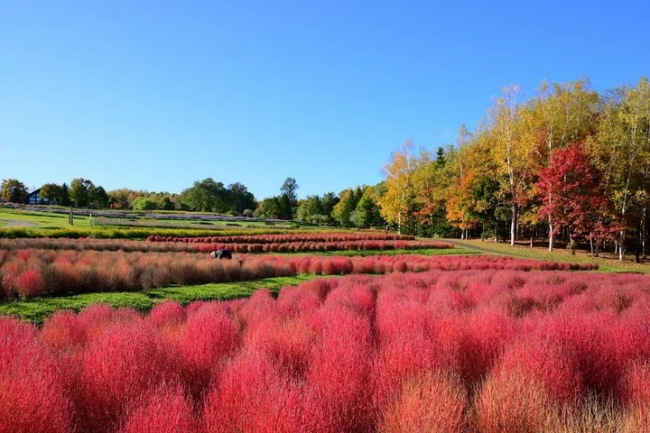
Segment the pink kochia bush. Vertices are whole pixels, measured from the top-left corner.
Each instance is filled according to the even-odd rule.
[[[474,256],[432,256],[410,255],[355,257],[292,256],[238,254],[231,260],[211,260],[209,254],[114,252],[33,249],[29,250],[11,250],[0,257],[0,298],[30,297],[48,295],[137,290],[158,287],[252,280],[272,277],[293,276],[303,273],[315,275],[379,274],[443,270],[493,269],[508,270],[563,270],[596,269],[597,265],[579,265],[529,260],[522,260],[506,257]],[[514,304],[511,308],[526,308]],[[612,302],[625,301],[612,298]]]
[[[110,432],[171,431],[204,432],[490,432],[601,431],[588,422],[617,424],[621,431],[643,431],[648,424],[650,366],[650,281],[647,276],[570,273],[565,271],[529,272],[512,270],[454,271],[433,270],[416,274],[398,273],[376,277],[357,275],[334,279],[319,279],[282,289],[276,298],[265,288],[244,299],[222,302],[195,302],[185,306],[167,300],[146,314],[95,304],[79,313],[57,312],[39,328],[6,317],[0,320],[0,432],[70,432],[87,431]]]

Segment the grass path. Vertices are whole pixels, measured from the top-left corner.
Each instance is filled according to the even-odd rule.
[[[3,227],[34,227],[38,225],[38,224],[30,221],[26,221],[7,219],[2,219],[4,220],[0,220],[0,224],[1,222]]]
[[[553,252],[549,252],[546,247],[531,247],[523,242],[512,246],[508,243],[483,241],[479,239],[473,240],[441,239],[442,241],[452,243],[458,248],[473,250],[479,253],[495,255],[504,255],[522,258],[526,258],[550,261],[574,263],[584,264],[589,263],[598,263],[600,272],[619,272],[650,273],[650,260],[634,263],[634,256],[630,255],[622,262],[610,252],[601,252],[599,257],[594,257],[587,251],[581,250],[577,250],[573,256],[570,251],[562,248],[556,248]]]

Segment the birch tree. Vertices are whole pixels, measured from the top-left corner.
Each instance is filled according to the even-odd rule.
[[[605,175],[604,186],[621,221],[622,226],[626,227],[628,216],[631,206],[643,200],[645,193],[643,189],[643,168],[647,166],[650,143],[650,84],[645,76],[635,87],[630,88],[626,86],[620,87],[603,98],[602,118],[599,124],[597,139],[592,149],[602,171]],[[618,243],[619,260],[623,260],[625,253],[626,229],[624,228],[619,232]]]
[[[413,153],[413,142],[407,141],[403,145],[401,150],[394,152],[389,163],[385,164],[382,168],[382,172],[386,178],[385,182],[386,192],[379,200],[379,204],[381,207],[381,215],[387,222],[397,224],[400,235],[403,224],[410,222],[410,214],[412,210],[415,196],[413,181],[413,173],[416,166],[416,159]]]
[[[531,172],[532,164],[534,160],[532,140],[524,140],[519,114],[520,109],[517,102],[520,87],[513,85],[504,88],[500,97],[496,99],[494,104],[488,111],[488,124],[491,143],[491,156],[504,180],[502,186],[508,196],[507,203],[511,212],[510,243],[513,246],[517,237],[518,220],[521,207],[526,201],[525,189]]]

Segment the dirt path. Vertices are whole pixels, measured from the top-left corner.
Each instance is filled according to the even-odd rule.
[[[37,224],[33,222],[14,220],[3,219],[1,220],[7,223],[4,227],[6,228],[11,227],[33,227],[37,226]]]

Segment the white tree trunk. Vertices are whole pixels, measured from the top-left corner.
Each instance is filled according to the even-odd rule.
[[[646,245],[647,229],[647,209],[643,207],[642,214],[642,218],[641,225],[642,223],[641,238],[641,243],[642,255],[643,259],[645,259],[647,255]]]
[[[515,205],[513,206],[512,207],[512,211],[511,232],[511,238],[510,245],[513,246],[515,245],[516,236],[517,232],[517,216],[518,218],[517,212],[518,210],[516,205]]]
[[[619,243],[618,247],[619,253],[619,261],[621,261],[624,259],[625,251],[625,243],[626,231],[621,229],[620,234]]]

